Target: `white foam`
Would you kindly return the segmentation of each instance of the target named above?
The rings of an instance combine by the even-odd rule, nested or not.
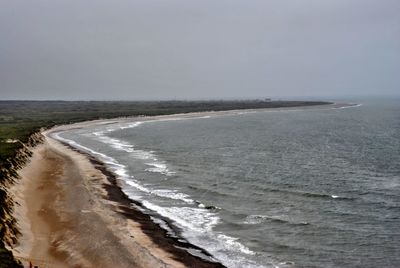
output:
[[[105,130],[101,131],[103,133],[101,134],[107,133],[114,132],[112,131],[120,130],[137,127],[143,123],[142,121],[135,121],[137,122],[119,123],[115,123],[111,125],[107,126]]]
[[[252,225],[256,224],[260,224],[267,221],[273,220],[283,222],[285,222],[289,224],[300,225],[308,225],[309,223],[305,221],[300,221],[293,219],[288,216],[284,215],[276,215],[272,216],[264,215],[250,215],[246,217],[246,218],[243,222],[243,224],[248,224]]]
[[[130,153],[131,156],[137,159],[144,160],[152,159],[153,160],[157,160],[155,154],[154,156],[153,152],[136,149],[133,147],[135,146],[124,141],[106,136],[105,133],[107,133],[120,129],[132,128],[137,126],[141,124],[143,122],[135,122],[135,123],[124,125],[126,126],[120,126],[117,128],[110,128],[105,131],[99,131],[93,132],[93,133],[97,140],[102,142],[117,150],[122,151],[126,151],[124,152]]]
[[[104,131],[98,131],[91,133],[96,136],[102,136],[104,133]]]
[[[270,217],[268,217],[264,215],[250,215],[248,216],[247,216],[243,223],[246,224],[259,224],[264,222]]]
[[[138,126],[143,122],[136,122],[134,123],[125,125],[118,128],[110,128],[106,131],[97,131],[92,133],[96,136],[96,139],[104,143],[117,150],[126,152],[130,154],[134,158],[142,160],[151,160],[156,161],[158,160],[154,152],[137,149],[135,149],[133,145],[121,140],[114,138],[109,137],[104,134],[110,132],[120,129],[132,128]],[[175,174],[175,172],[170,171],[167,166],[163,161],[151,162],[145,164],[152,167],[146,169],[146,171],[163,174],[167,176],[171,176]]]
[[[131,180],[127,180],[124,182],[129,185],[143,192],[147,193],[151,193],[151,190],[143,186],[135,181]]]
[[[167,176],[171,176],[176,173],[174,172],[172,172],[168,169],[166,164],[162,162],[152,162],[150,163],[146,163],[146,165],[152,166],[151,168],[147,168],[146,171],[157,173],[160,173]],[[154,158],[155,160],[157,159],[155,158]]]
[[[188,230],[201,234],[205,232],[211,232],[214,226],[216,226],[220,220],[216,213],[210,212],[204,209],[189,207],[162,207],[145,200],[144,199],[143,205],[147,208],[157,212],[163,216],[171,219],[175,222],[181,227],[183,227]]]
[[[175,190],[160,189],[156,190],[152,190],[151,193],[156,195],[160,197],[164,197],[177,200],[181,200],[187,203],[191,203],[190,204],[194,203],[194,200],[190,198],[190,196],[186,194],[178,192]]]
[[[153,153],[149,151],[140,150],[136,149],[131,154],[134,158],[143,160],[147,160],[151,159],[155,161],[157,160],[157,159]]]
[[[102,142],[109,145],[113,148],[117,150],[124,151],[130,153],[134,152],[134,150],[133,145],[130,144],[122,141],[118,139],[109,137],[103,134],[101,134],[97,133],[97,139]]]
[[[101,158],[101,159],[110,163],[114,163],[115,161],[114,159],[104,154],[100,153],[82,145],[77,143],[74,141],[60,137],[59,134],[60,134],[59,132],[52,135],[52,137],[56,139],[64,142],[76,148],[82,149],[82,150],[87,152],[93,155],[95,155]]]
[[[183,236],[192,243],[205,248],[212,253],[214,257],[229,267],[237,267],[258,268],[262,266],[247,258],[246,255],[253,256],[257,254],[251,250],[240,242],[238,238],[232,237],[225,234],[216,232],[213,230],[220,220],[217,213],[214,213],[202,208],[184,207],[163,207],[150,202],[144,199],[143,205],[147,208],[156,212],[165,217],[170,219],[179,227],[183,230]]]
[[[124,129],[133,128],[138,126],[142,124],[144,122],[138,121],[136,122],[130,123],[121,125],[119,128],[120,129]]]
[[[230,248],[236,250],[234,251],[239,251],[245,254],[251,255],[255,255],[255,252],[252,251],[248,248],[236,240],[238,240],[238,238],[236,238],[222,234],[218,234],[218,238],[225,241],[225,242]]]
[[[354,108],[362,106],[362,104],[351,104],[351,105],[334,108],[337,109],[341,109]]]
[[[190,204],[194,203],[194,200],[190,198],[190,196],[186,194],[175,191],[177,190],[159,189],[153,190],[147,187],[146,187],[139,183],[131,177],[131,178],[124,180],[126,184],[139,190],[150,195],[154,195],[159,197],[172,199],[176,200],[180,200],[186,203]]]

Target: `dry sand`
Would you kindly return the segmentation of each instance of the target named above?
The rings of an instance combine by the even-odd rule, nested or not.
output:
[[[95,168],[86,157],[65,147],[54,140],[47,137],[45,143],[34,149],[33,157],[26,167],[20,171],[21,181],[13,189],[17,203],[15,216],[22,233],[19,243],[13,250],[15,255],[24,261],[25,266],[29,267],[29,262],[40,267],[186,267],[183,263],[175,260],[175,256],[164,250],[143,233],[139,224],[128,219],[118,212],[120,204],[109,200],[104,186],[110,184],[103,173]]]

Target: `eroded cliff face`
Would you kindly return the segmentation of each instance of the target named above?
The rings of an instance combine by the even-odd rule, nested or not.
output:
[[[4,245],[11,246],[17,242],[19,233],[15,218],[13,217],[14,201],[10,192],[10,186],[17,182],[19,178],[18,174],[18,170],[22,168],[29,160],[32,155],[32,148],[44,141],[43,135],[39,132],[31,135],[25,144],[21,143],[21,148],[16,151],[15,155],[12,159],[8,159],[4,162],[0,164],[0,239]]]

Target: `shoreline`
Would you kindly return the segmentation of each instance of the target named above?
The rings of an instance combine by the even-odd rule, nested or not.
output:
[[[67,221],[72,225],[85,225],[87,231],[94,225],[96,220],[103,225],[98,228],[104,228],[105,233],[116,237],[110,240],[110,245],[125,250],[127,255],[136,256],[135,260],[126,255],[118,267],[185,267],[189,266],[202,267],[226,267],[213,259],[207,251],[177,237],[168,235],[166,230],[153,221],[150,214],[145,213],[140,210],[141,204],[127,196],[119,185],[117,176],[108,170],[105,164],[101,162],[91,155],[51,137],[50,133],[96,125],[102,125],[136,120],[141,121],[176,118],[194,118],[204,116],[232,115],[255,112],[268,111],[319,109],[332,109],[353,106],[348,104],[335,104],[301,107],[257,109],[191,113],[160,116],[132,117],[87,121],[74,124],[57,126],[43,132],[45,143],[35,148],[31,161],[21,172],[21,182],[17,182],[15,188],[19,205],[16,210],[15,216],[22,233],[22,238],[18,246],[13,249],[15,256],[27,264],[26,260],[41,262],[38,266],[42,267],[46,266],[46,261],[42,262],[37,256],[43,256],[54,267],[67,267],[72,266],[91,267],[107,263],[115,265],[115,261],[105,260],[100,256],[111,252],[97,248],[89,252],[88,256],[82,256],[81,249],[87,254],[88,250],[74,244],[79,244],[80,239],[76,239],[76,235],[89,236],[95,245],[103,237],[83,233],[81,229],[69,226],[65,226]],[[82,210],[69,206],[64,199],[69,195],[75,196]],[[79,187],[84,200],[75,193],[76,189],[65,180],[78,176],[75,187]],[[47,177],[56,178],[54,184],[41,180],[39,175],[48,172]],[[53,232],[65,239],[65,232],[71,235],[66,241],[54,238]],[[35,246],[41,248],[47,248],[47,252],[35,252]],[[76,174],[68,174],[66,166],[73,170],[77,170]],[[190,253],[188,249],[198,253],[205,257],[200,257]],[[36,179],[28,181],[28,176],[32,176]],[[115,252],[116,256],[121,257],[119,252]],[[56,200],[55,204],[50,204],[52,200]],[[119,219],[113,221],[113,216]],[[86,245],[89,249],[92,245]]]
[[[287,107],[265,108],[241,109],[214,111],[215,110],[196,112],[180,113],[160,115],[149,115],[127,116],[104,119],[89,120],[70,124],[56,125],[51,128],[43,131],[47,133],[60,132],[66,130],[74,129],[99,125],[104,125],[116,123],[121,123],[134,120],[139,121],[148,121],[179,118],[199,118],[205,116],[217,116],[236,115],[260,112],[298,111],[303,111],[313,109],[318,111],[321,110],[342,109],[351,108],[362,106],[362,104],[354,103],[339,103],[333,102],[331,103],[317,105],[299,106]]]
[[[143,209],[147,210],[141,202],[129,198],[123,191],[118,182],[118,177],[113,172],[109,171],[106,165],[89,154],[73,147],[68,144],[62,144],[65,146],[74,151],[86,156],[90,162],[94,167],[105,175],[110,185],[104,185],[104,188],[107,192],[107,196],[108,200],[113,201],[119,204],[119,212],[128,219],[140,224],[143,233],[153,240],[153,242],[157,244],[174,256],[179,256],[179,260],[183,261],[187,266],[195,265],[195,267],[203,267],[203,264],[199,264],[192,260],[189,260],[193,257],[201,261],[206,263],[206,267],[226,267],[215,260],[211,254],[204,249],[197,246],[187,241],[183,237],[171,236],[168,232],[151,219],[151,214],[140,211]],[[170,220],[155,213],[158,217],[167,223],[169,227],[177,233]],[[197,251],[199,256],[193,256],[188,250]]]
[[[17,203],[15,215],[23,237],[16,246],[12,249],[15,257],[23,262],[25,267],[29,267],[31,262],[33,266],[44,267],[186,267],[194,265],[196,267],[225,267],[219,263],[204,260],[191,254],[180,247],[189,246],[197,250],[201,249],[179,241],[166,236],[166,231],[153,222],[149,216],[133,206],[131,200],[127,198],[116,182],[117,178],[105,168],[103,164],[94,158],[71,149],[51,138],[45,133],[45,142],[34,149],[33,157],[29,163],[20,171],[21,181],[12,188]]]

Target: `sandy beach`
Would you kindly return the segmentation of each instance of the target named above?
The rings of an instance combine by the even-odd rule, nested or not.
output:
[[[184,250],[172,247],[172,241],[162,241],[165,235],[161,228],[151,225],[151,219],[139,211],[128,200],[123,200],[122,193],[117,185],[111,183],[99,165],[96,169],[94,163],[87,157],[70,149],[49,137],[44,133],[46,137],[45,143],[35,148],[32,158],[28,165],[20,171],[21,181],[12,189],[17,203],[15,214],[22,235],[20,241],[13,250],[15,255],[28,267],[31,262],[33,266],[44,267],[205,267],[222,267],[217,263],[211,263],[191,255]],[[160,238],[158,243],[154,243],[154,237],[146,236],[144,228]],[[135,215],[136,221],[129,219]]]
[[[45,142],[33,149],[33,155],[30,162],[19,172],[21,178],[11,190],[16,201],[15,216],[22,235],[13,249],[14,255],[23,262],[26,267],[30,265],[41,267],[223,267],[203,250],[184,241],[169,237],[164,230],[151,220],[150,216],[141,212],[139,208],[140,204],[129,199],[122,191],[115,176],[107,170],[105,166],[94,158],[51,138],[49,134],[53,132],[97,124],[105,124],[127,120],[132,120],[132,118],[92,121],[57,127],[43,132]],[[253,110],[239,111],[210,112],[168,116],[169,117],[192,117],[230,114],[248,112]],[[206,259],[194,256],[188,252],[187,248],[200,252]],[[341,108],[343,104],[332,104],[321,108]],[[166,117],[166,116],[140,118],[140,121]]]

